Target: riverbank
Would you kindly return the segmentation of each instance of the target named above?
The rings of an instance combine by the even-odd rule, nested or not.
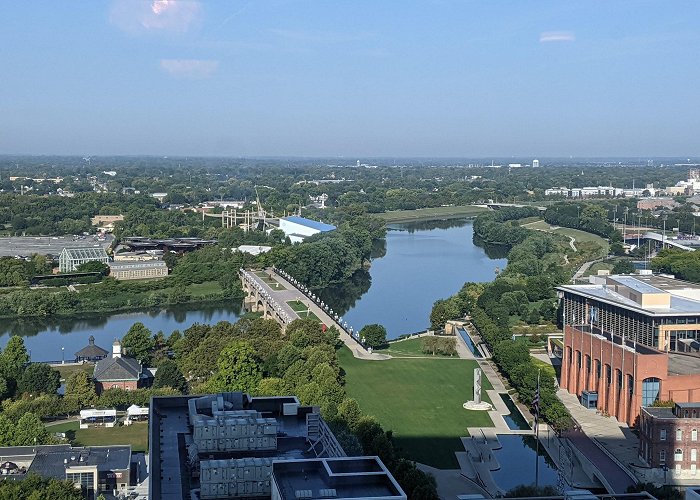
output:
[[[183,286],[175,286],[138,291],[130,289],[119,290],[120,283],[102,283],[76,286],[72,288],[6,289],[0,292],[0,311],[11,311],[15,314],[0,314],[0,319],[10,320],[15,319],[35,319],[51,317],[69,318],[108,313],[155,310],[168,306],[213,303],[229,300],[242,300],[243,296],[242,291],[226,292],[218,281],[207,281]]]
[[[426,208],[411,210],[403,210],[393,211],[377,214],[375,215],[388,223],[397,223],[417,221],[426,221],[475,217],[479,214],[489,210],[484,207],[468,205],[466,206],[455,206]]]

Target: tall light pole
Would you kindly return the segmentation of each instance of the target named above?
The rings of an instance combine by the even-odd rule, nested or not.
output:
[[[61,347],[62,355],[62,364],[66,363],[65,362],[64,354],[65,350],[65,347]]]
[[[640,244],[641,224],[641,220],[642,216],[641,212],[638,212],[637,217],[638,215],[637,238],[637,246],[639,249]]]
[[[665,236],[666,228],[667,214],[665,214],[662,216],[663,224],[662,243],[662,251],[665,247]]]

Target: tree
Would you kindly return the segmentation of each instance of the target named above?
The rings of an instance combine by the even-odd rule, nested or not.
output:
[[[451,298],[449,299],[441,299],[435,302],[431,311],[430,317],[431,325],[431,329],[436,330],[440,330],[444,328],[447,321],[458,319],[462,316],[458,303]]]
[[[618,260],[614,265],[612,271],[615,274],[631,274],[635,272],[635,268],[632,262],[628,260]]]
[[[175,362],[171,360],[166,360],[159,366],[154,378],[153,387],[157,388],[164,387],[170,387],[184,393],[187,388],[186,381]]]
[[[18,382],[18,391],[21,393],[38,394],[43,393],[50,394],[54,394],[60,386],[60,375],[58,371],[51,368],[48,364],[42,363],[33,363],[28,366],[22,374]]]
[[[210,380],[210,387],[214,392],[227,391],[236,391],[253,392],[256,388],[262,378],[262,373],[256,353],[249,342],[245,341],[234,341],[221,352],[218,362],[218,370]]]
[[[38,417],[32,413],[26,413],[20,417],[15,427],[13,443],[14,446],[30,446],[36,444],[50,444],[53,440],[49,432]]]
[[[363,339],[366,344],[373,348],[376,348],[386,343],[386,338],[387,334],[386,330],[382,325],[376,324],[365,325],[360,331],[359,334],[361,339]]]
[[[76,269],[76,272],[97,272],[102,276],[106,276],[109,272],[110,269],[108,265],[98,261],[91,261],[80,264]]]
[[[76,400],[82,408],[91,406],[95,404],[97,397],[94,383],[87,373],[81,370],[73,373],[66,381],[65,396],[67,398],[72,398]]]
[[[338,417],[344,421],[350,429],[354,431],[359,421],[362,417],[362,413],[358,403],[354,398],[346,398],[339,404],[337,413]]]
[[[12,336],[8,342],[4,351],[0,356],[0,374],[7,380],[10,392],[13,392],[17,382],[21,375],[24,368],[29,361],[29,356],[24,344],[23,338],[18,336]]]
[[[0,413],[0,446],[12,446],[14,443],[14,429],[15,425],[4,413]]]
[[[146,365],[150,364],[152,352],[155,346],[155,343],[152,337],[152,332],[140,322],[134,323],[122,339],[122,348],[126,351],[126,355],[137,359],[141,364]]]

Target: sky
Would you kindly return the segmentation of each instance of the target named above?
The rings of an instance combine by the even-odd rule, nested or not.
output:
[[[426,157],[551,156],[700,156],[700,1],[518,0],[355,0],[309,1],[273,0],[36,0],[30,1],[0,0],[0,154],[227,156]]]

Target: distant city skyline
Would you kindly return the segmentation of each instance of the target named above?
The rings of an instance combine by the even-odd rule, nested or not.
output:
[[[547,0],[536,2],[389,1],[307,2],[288,0],[99,0],[71,8],[60,2],[41,0],[33,3],[9,2],[4,5],[1,34],[3,79],[0,85],[0,154],[347,158],[513,158],[544,161],[550,158],[691,158],[700,156],[700,95],[696,90],[700,57],[699,2],[678,0],[671,5],[649,0],[566,2]]]

